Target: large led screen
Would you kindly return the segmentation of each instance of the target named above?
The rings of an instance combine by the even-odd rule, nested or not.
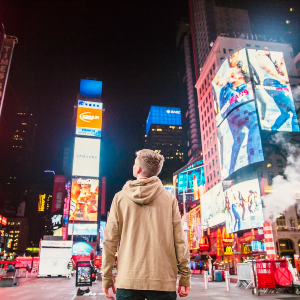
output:
[[[98,207],[99,182],[99,180],[95,179],[80,178],[72,179],[71,196],[70,211],[70,215],[69,220],[82,221],[97,221]]]
[[[225,222],[225,209],[223,189],[222,183],[220,182],[201,197],[201,208],[202,226],[204,229],[210,227],[220,224],[224,222]]]
[[[97,235],[97,224],[77,224],[69,223],[68,226],[68,235]]]
[[[75,140],[74,154],[73,163],[73,169],[72,176],[76,176],[99,177],[99,173],[100,151],[100,139],[82,138],[76,137]]]
[[[76,135],[90,136],[97,137],[101,137],[102,121],[102,103],[88,101],[84,101],[80,100],[78,102],[77,114],[76,129]]]
[[[234,108],[241,104],[254,99],[253,91],[251,81],[249,70],[247,57],[245,49],[241,49],[230,56],[222,64],[212,82],[213,93],[214,99],[214,103],[216,114],[216,121],[217,127]]]
[[[262,50],[248,49],[248,55],[254,82],[261,129],[263,130],[296,132],[299,131],[299,126],[289,80],[287,69],[282,52]]]
[[[197,207],[189,212],[189,217],[190,225],[189,223],[190,230],[189,235],[190,233],[190,248],[195,249],[199,248],[200,239],[202,236],[201,216],[201,208],[202,207],[198,206]]]
[[[225,179],[235,171],[245,166],[264,160],[261,139],[258,122],[255,104],[253,100],[244,104],[234,109],[220,125],[217,130],[221,167],[221,177],[223,181]]]
[[[146,134],[148,134],[151,124],[168,125],[177,125],[181,126],[182,125],[181,118],[181,109],[176,107],[168,107],[156,106],[152,106],[151,105],[149,114],[146,123]]]
[[[204,170],[203,161],[201,160],[189,166],[185,169],[176,175],[175,176],[173,180],[176,181],[176,177],[177,175],[177,184],[176,197],[178,201],[183,201],[183,197],[185,194],[185,201],[193,201],[200,200],[200,198],[205,192],[205,177]]]
[[[100,221],[99,231],[100,243],[100,248],[103,248],[103,243],[104,231],[106,227],[106,222],[104,221]]]
[[[263,227],[264,220],[263,216],[262,203],[261,199],[260,192],[259,184],[257,179],[253,179],[240,183],[234,185],[224,190],[225,202],[226,228],[227,233],[231,233],[252,228],[258,228]]]

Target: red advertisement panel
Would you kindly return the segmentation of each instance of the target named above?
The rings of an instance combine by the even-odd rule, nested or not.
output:
[[[63,175],[55,175],[54,182],[53,194],[52,207],[52,212],[54,212],[58,210],[61,210],[63,206],[63,201],[65,197],[65,191],[66,177]]]

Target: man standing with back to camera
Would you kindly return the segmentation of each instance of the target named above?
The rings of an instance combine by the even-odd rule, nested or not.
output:
[[[115,195],[112,203],[103,241],[102,284],[104,295],[109,299],[115,299],[109,292],[110,287],[118,300],[128,299],[133,300],[176,300],[176,284],[178,270],[180,274],[178,293],[180,297],[188,296],[190,289],[190,268],[189,249],[182,226],[181,219],[176,198],[164,188],[160,180],[157,176],[161,171],[164,161],[163,156],[149,149],[144,149],[137,152],[132,174],[137,180],[127,182],[121,191]],[[112,271],[118,245],[118,258],[116,282],[117,293],[115,289]]]

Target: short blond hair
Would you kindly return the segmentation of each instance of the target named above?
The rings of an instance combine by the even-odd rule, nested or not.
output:
[[[163,166],[164,160],[164,156],[152,150],[148,149],[143,149],[136,152],[137,159],[140,167],[141,167],[142,171],[142,175],[147,177],[156,176],[160,173]]]

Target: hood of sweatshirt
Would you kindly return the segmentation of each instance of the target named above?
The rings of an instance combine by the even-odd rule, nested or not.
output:
[[[137,203],[142,205],[146,205],[153,201],[154,198],[158,196],[158,194],[162,192],[164,188],[160,179],[156,176],[152,176],[152,177],[143,180],[139,180],[127,181],[122,190],[126,195],[128,197],[133,201]]]

